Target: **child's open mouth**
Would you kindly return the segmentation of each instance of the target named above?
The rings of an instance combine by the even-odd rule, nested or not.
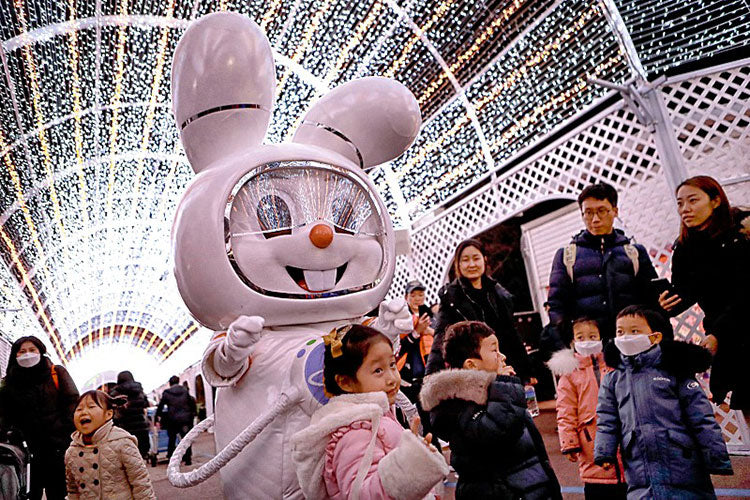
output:
[[[81,425],[85,425],[91,423],[91,419],[87,417],[84,417],[79,420],[79,421]]]

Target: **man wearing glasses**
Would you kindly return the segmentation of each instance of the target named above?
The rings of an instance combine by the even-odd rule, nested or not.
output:
[[[614,318],[624,307],[637,304],[659,309],[651,280],[658,277],[646,250],[642,245],[632,243],[623,231],[614,228],[614,221],[618,214],[617,202],[618,193],[610,184],[598,183],[586,187],[577,198],[586,229],[574,236],[569,245],[558,250],[553,261],[548,299],[550,321],[555,326],[554,333],[567,345],[571,338],[570,325],[573,320],[585,316],[598,321],[603,339],[614,338]]]

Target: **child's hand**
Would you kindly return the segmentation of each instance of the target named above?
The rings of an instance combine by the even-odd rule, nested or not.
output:
[[[566,455],[569,461],[573,462],[577,462],[579,457],[579,453],[577,452],[573,452],[566,454]]]
[[[516,373],[513,367],[509,365],[501,365],[497,373],[499,375],[503,375],[514,376],[517,374]]]
[[[410,424],[410,429],[413,434],[419,438],[421,437],[419,431],[421,423],[421,419],[419,416],[415,416],[412,420]],[[431,445],[432,438],[432,434],[429,433],[421,439],[430,451],[437,451],[435,447]]]

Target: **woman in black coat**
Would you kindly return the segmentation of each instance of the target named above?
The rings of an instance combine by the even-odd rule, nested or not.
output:
[[[750,420],[750,371],[747,367],[747,361],[750,356],[750,329],[747,325],[747,311],[750,306],[750,214],[731,207],[723,189],[715,179],[705,176],[696,176],[685,181],[677,188],[677,202],[681,223],[680,236],[675,244],[672,260],[672,285],[676,295],[661,294],[660,304],[666,310],[674,314],[684,310],[697,302],[705,314],[703,325],[707,335],[702,344],[714,354],[710,383],[714,402],[721,403],[728,392],[732,392],[730,408],[743,411],[746,420]]]
[[[458,245],[454,258],[454,268],[457,278],[440,291],[440,306],[435,328],[435,336],[426,367],[426,375],[445,369],[442,351],[445,331],[447,327],[460,321],[481,321],[487,324],[494,330],[499,342],[499,349],[507,357],[507,363],[513,367],[520,378],[525,382],[532,380],[531,367],[524,345],[514,326],[512,295],[494,280],[486,275],[486,258],[483,245],[478,240],[468,239]]]
[[[149,406],[149,402],[144,392],[141,384],[135,381],[131,372],[126,370],[119,373],[117,379],[117,384],[109,393],[114,397],[119,396],[123,396],[127,397],[127,403],[123,406],[117,409],[114,418],[114,424],[132,434],[137,438],[139,451],[144,458],[147,457],[150,448],[149,435],[149,425],[146,415],[146,410]]]
[[[20,338],[12,345],[6,375],[0,387],[0,418],[3,428],[15,429],[21,431],[33,455],[31,466],[31,500],[41,499],[44,491],[48,500],[64,499],[67,493],[66,486],[64,455],[71,441],[71,434],[74,430],[73,414],[79,395],[75,384],[65,368],[59,365],[54,365],[46,355],[46,347],[37,337],[28,336]]]

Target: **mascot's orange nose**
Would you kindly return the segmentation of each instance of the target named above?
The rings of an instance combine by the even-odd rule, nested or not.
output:
[[[333,231],[328,225],[324,224],[317,224],[310,230],[309,237],[314,246],[320,248],[327,248],[331,243],[333,239]]]

